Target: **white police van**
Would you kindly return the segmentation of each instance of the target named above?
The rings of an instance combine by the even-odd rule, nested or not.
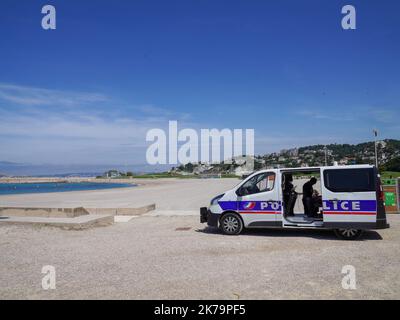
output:
[[[238,235],[245,228],[263,228],[267,227],[294,228],[332,229],[339,238],[350,240],[357,239],[362,234],[363,230],[388,228],[383,200],[383,194],[380,179],[376,167],[369,165],[351,165],[349,166],[334,166],[303,168],[269,169],[253,173],[235,187],[228,191],[212,199],[209,208],[204,207],[200,209],[200,222],[210,226],[219,227],[223,233],[230,235]],[[310,188],[310,184],[315,186]],[[312,174],[313,178],[309,179]]]

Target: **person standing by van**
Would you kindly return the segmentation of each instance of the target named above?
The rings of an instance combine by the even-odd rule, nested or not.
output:
[[[286,174],[285,176],[285,180],[283,190],[283,198],[285,209],[286,214],[289,216],[294,216],[294,207],[296,200],[297,197],[294,190],[293,179],[293,178],[292,174]]]
[[[314,190],[312,186],[316,184],[317,180],[314,176],[310,180],[303,185],[303,196],[302,200],[304,208],[305,215],[309,216],[307,217],[312,217],[313,215],[313,198],[312,198]]]

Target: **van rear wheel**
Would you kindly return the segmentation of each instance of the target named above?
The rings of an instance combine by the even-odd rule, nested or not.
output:
[[[236,235],[240,234],[243,229],[243,223],[241,219],[237,214],[233,213],[227,213],[222,216],[222,217],[220,221],[220,228],[223,233],[229,235]]]
[[[347,240],[355,240],[359,238],[362,235],[363,231],[364,230],[354,229],[335,229],[334,231],[336,236],[340,239]]]

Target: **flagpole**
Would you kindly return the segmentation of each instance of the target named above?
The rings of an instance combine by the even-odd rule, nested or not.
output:
[[[374,136],[375,142],[375,164],[377,169],[379,169],[378,164],[378,158],[377,145],[377,141],[378,131],[375,129],[373,129]]]

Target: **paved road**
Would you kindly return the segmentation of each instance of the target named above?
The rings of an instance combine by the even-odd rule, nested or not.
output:
[[[0,299],[58,299],[62,298],[73,299],[213,299],[319,299],[356,298],[367,299],[400,299],[400,216],[390,216],[391,229],[375,232],[368,232],[362,241],[347,242],[338,240],[329,231],[283,230],[273,230],[249,231],[239,236],[225,236],[205,227],[194,216],[148,217],[141,216],[125,223],[82,231],[66,231],[49,227],[0,226]],[[41,268],[45,265],[53,265],[56,269],[56,289],[48,291],[41,289]],[[344,265],[352,265],[356,268],[357,290],[344,290],[341,285],[342,277],[341,270]]]

